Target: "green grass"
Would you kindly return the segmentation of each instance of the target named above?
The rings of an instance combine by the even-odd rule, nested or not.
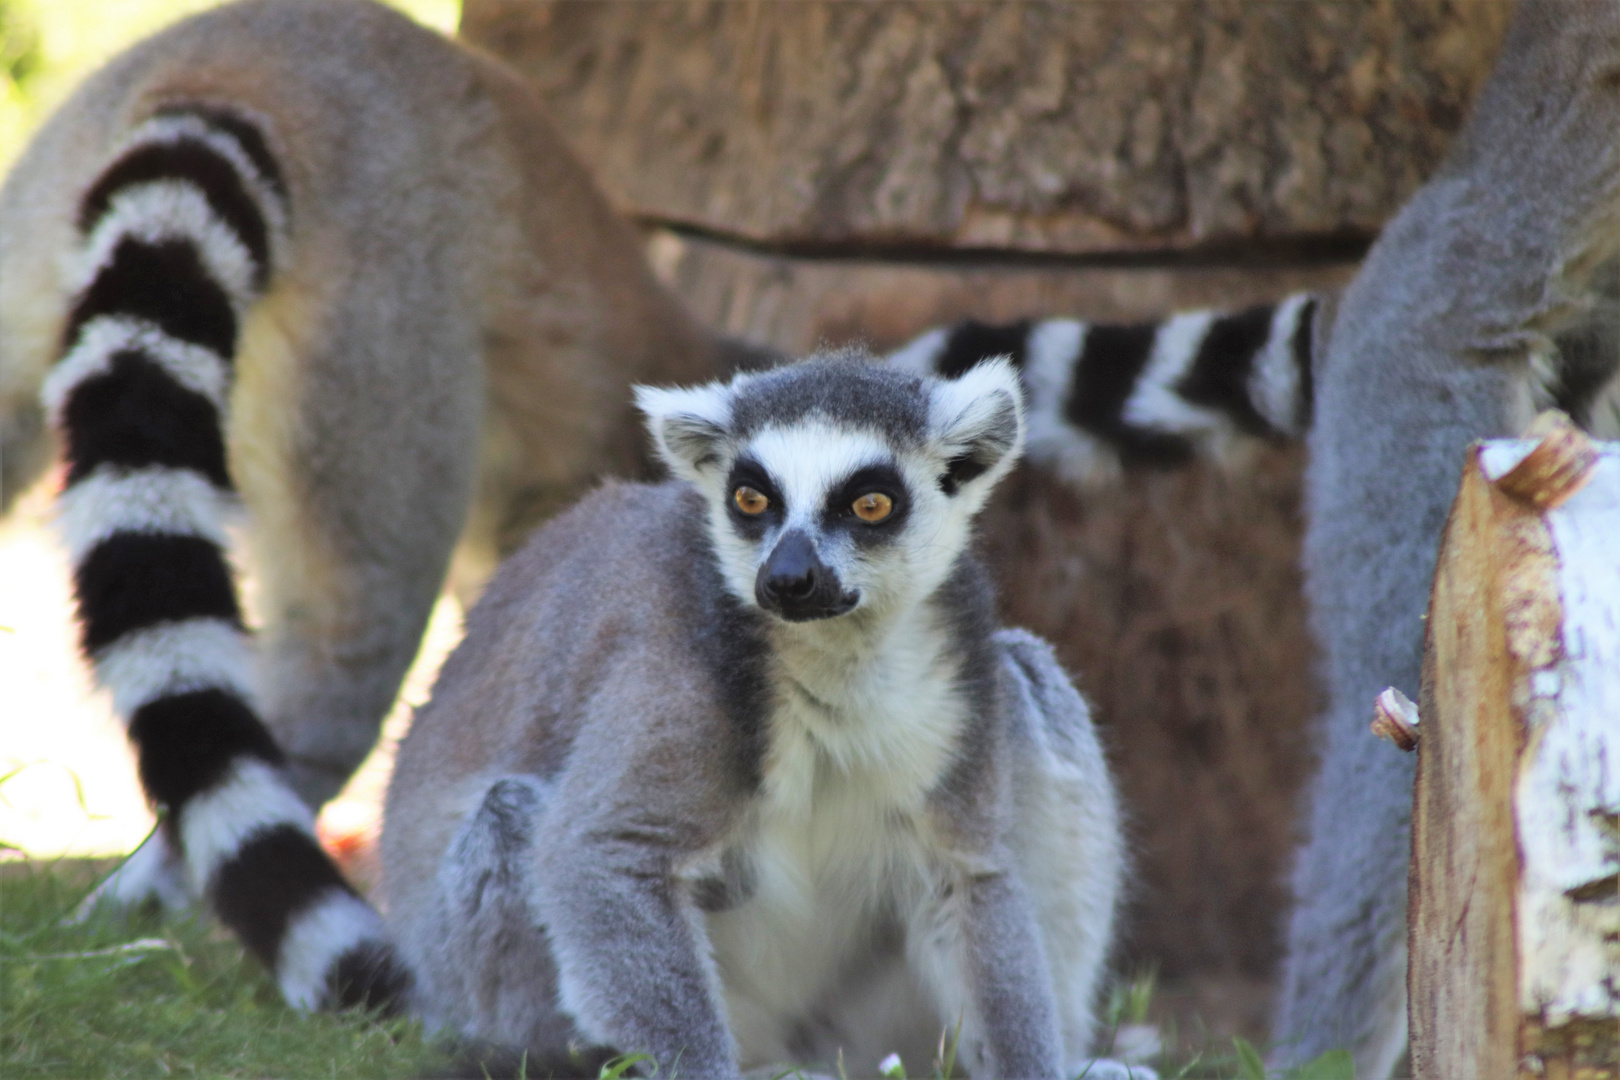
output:
[[[1160,1064],[1161,1080],[1285,1080],[1354,1080],[1353,1062],[1348,1052],[1341,1050],[1331,1051],[1309,1062],[1291,1069],[1266,1071],[1261,1052],[1240,1037],[1233,1037],[1227,1046],[1214,1046],[1187,1062]]]
[[[1159,1034],[1164,1045],[1170,1049],[1153,1062],[1163,1080],[1354,1080],[1353,1062],[1347,1051],[1332,1051],[1293,1069],[1267,1071],[1263,1053],[1239,1036],[1218,1037],[1208,1031],[1178,1032],[1173,1019],[1161,1022]],[[1106,1042],[1124,1025],[1148,1022],[1158,984],[1156,969],[1150,968],[1116,982],[1110,989],[1101,1017]]]
[[[55,864],[17,861],[0,864],[0,1074],[11,1080],[29,1077],[140,1077],[173,1076],[314,1078],[323,1077],[411,1077],[442,1072],[447,1059],[423,1040],[419,1023],[376,1020],[363,1016],[302,1015],[289,1010],[261,968],[219,930],[195,919],[95,917],[81,926],[63,923],[107,865],[68,860]]]
[[[0,863],[0,1075],[9,1080],[37,1077],[83,1078],[172,1076],[318,1078],[439,1076],[452,1064],[444,1049],[424,1040],[419,1023],[351,1015],[299,1014],[288,1008],[262,969],[216,926],[195,918],[163,919],[153,913],[128,918],[102,913],[79,925],[68,920],[95,881],[114,864],[108,860],[12,861]],[[1232,1039],[1157,1065],[1165,1080],[1352,1080],[1349,1056],[1338,1051],[1288,1073],[1266,1074],[1259,1053],[1241,1039]],[[1147,1014],[1154,988],[1151,975],[1123,983],[1112,996],[1107,1023],[1140,1022]],[[955,1040],[949,1040],[944,1059],[923,1075],[950,1076]],[[616,1076],[632,1063],[622,1061],[603,1069],[603,1077]]]

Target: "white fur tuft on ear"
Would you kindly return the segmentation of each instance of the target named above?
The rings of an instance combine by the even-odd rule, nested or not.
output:
[[[706,468],[718,462],[727,439],[731,415],[731,390],[727,384],[715,382],[691,388],[662,388],[639,386],[633,388],[636,406],[646,415],[648,429],[659,456],[678,477],[697,480]]]
[[[994,358],[977,364],[955,380],[936,382],[931,393],[930,426],[934,441],[951,465],[944,483],[948,494],[967,484],[981,485],[986,490],[1010,470],[1022,451],[1026,428],[1022,388],[1017,370],[1004,358]]]

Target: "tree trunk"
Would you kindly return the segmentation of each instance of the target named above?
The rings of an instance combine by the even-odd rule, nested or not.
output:
[[[1173,3],[791,3],[664,0],[618,4],[567,0],[467,0],[462,34],[514,62],[535,81],[563,129],[615,200],[637,218],[765,244],[851,250],[968,248],[1072,253],[1245,248],[1264,242],[1284,254],[1301,241],[1371,235],[1437,165],[1501,39],[1509,6],[1440,0],[1347,4],[1196,0]]]
[[[1542,440],[1493,441],[1472,448],[1443,542],[1428,617],[1410,878],[1409,977],[1412,1056],[1417,1077],[1548,1077],[1611,1080],[1620,1076],[1620,665],[1620,443],[1597,450],[1573,429],[1557,428]]]

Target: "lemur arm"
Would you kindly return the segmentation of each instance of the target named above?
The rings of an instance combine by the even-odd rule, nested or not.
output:
[[[1060,1075],[1062,1046],[1050,975],[1030,897],[1017,875],[1012,871],[968,876],[964,883],[960,924],[964,939],[966,985],[970,987],[971,1007],[979,1022],[983,1074],[998,1077],[1054,1077]]]
[[[627,1053],[647,1053],[656,1061],[658,1074],[709,1078],[738,1076],[738,1050],[727,1019],[702,913],[680,871],[708,852],[730,825],[739,806],[738,791],[721,769],[725,755],[716,753],[702,704],[682,704],[688,672],[672,670],[662,684],[666,693],[658,716],[639,726],[605,703],[584,726],[546,813],[540,816],[534,853],[535,917],[545,926],[557,965],[559,1002],[588,1041]],[[637,670],[658,669],[651,660]]]
[[[671,851],[662,837],[668,830],[652,821],[638,827],[625,821],[559,825],[571,841],[546,847],[535,877],[539,885],[539,914],[547,925],[558,968],[560,1003],[590,1041],[653,1056],[660,1074],[707,1078],[737,1076],[737,1051],[723,1011],[700,912],[676,882]]]

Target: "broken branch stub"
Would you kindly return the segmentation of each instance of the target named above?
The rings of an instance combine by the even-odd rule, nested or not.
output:
[[[1388,687],[1375,700],[1374,718],[1370,726],[1373,733],[1392,743],[1402,751],[1411,752],[1417,748],[1419,736],[1419,712],[1416,704],[1394,687]]]
[[[1548,410],[1538,415],[1526,430],[1523,439],[1537,441],[1518,463],[1495,479],[1497,486],[1508,495],[1537,509],[1544,510],[1559,506],[1581,489],[1589,479],[1597,462],[1597,450],[1588,436],[1575,425],[1568,415],[1558,410]]]

